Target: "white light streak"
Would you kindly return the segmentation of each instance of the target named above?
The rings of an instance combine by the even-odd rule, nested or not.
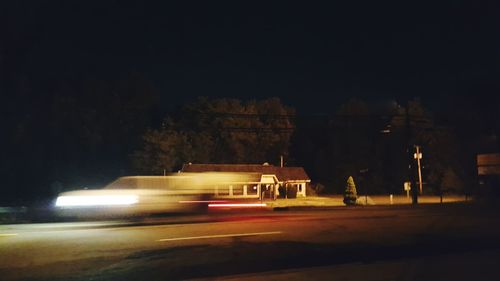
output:
[[[0,234],[0,237],[7,237],[16,236],[19,234],[15,233],[3,233],[5,234]]]
[[[179,203],[188,203],[186,204],[193,203],[215,203],[228,202],[225,200],[185,200],[183,201],[179,201]]]
[[[58,197],[56,202],[56,206],[60,207],[81,206],[97,206],[120,205],[130,205],[134,204],[138,202],[138,197],[134,195],[114,195],[100,196],[94,195],[96,196],[62,196]]]
[[[268,206],[264,203],[230,203],[226,204],[210,204],[207,206],[212,207],[220,207],[218,208],[225,207],[263,207]]]

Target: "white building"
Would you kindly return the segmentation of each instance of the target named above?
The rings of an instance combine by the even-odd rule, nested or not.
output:
[[[307,184],[310,183],[310,179],[302,167],[279,167],[266,164],[262,165],[254,164],[188,164],[184,164],[181,173],[199,173],[210,172],[231,173],[240,175],[239,180],[225,180],[215,183],[215,197],[243,198],[275,198],[280,197],[285,198],[296,190],[296,197],[305,197]]]

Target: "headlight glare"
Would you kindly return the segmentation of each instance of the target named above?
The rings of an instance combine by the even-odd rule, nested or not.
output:
[[[56,206],[59,207],[82,206],[99,206],[122,205],[130,205],[138,203],[138,197],[135,195],[111,195],[99,196],[95,196],[59,196],[56,201]]]

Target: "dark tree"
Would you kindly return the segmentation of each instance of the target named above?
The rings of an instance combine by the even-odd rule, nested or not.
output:
[[[287,157],[290,138],[294,129],[292,117],[294,113],[293,109],[283,105],[280,100],[275,98],[259,101],[252,101],[244,102],[234,99],[223,99],[209,100],[201,97],[199,100],[184,107],[176,118],[167,118],[160,129],[148,131],[144,136],[143,148],[134,153],[133,162],[138,172],[157,174],[164,171],[171,172],[179,168],[184,163],[253,163],[278,162],[280,155]]]
[[[2,161],[2,177],[10,188],[1,196],[0,200],[10,201],[14,198],[25,200],[52,198],[60,190],[89,186],[100,185],[120,175],[126,174],[128,170],[128,157],[140,141],[141,136],[149,125],[156,106],[157,94],[149,81],[139,74],[134,73],[114,79],[83,78],[78,80],[61,77],[57,80],[48,80],[42,83],[27,79],[9,88],[9,94],[19,93],[8,102],[16,110],[8,113],[10,121],[5,140],[6,152]]]

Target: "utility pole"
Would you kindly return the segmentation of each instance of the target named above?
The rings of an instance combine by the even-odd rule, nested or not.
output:
[[[366,182],[365,177],[365,173],[369,171],[368,167],[359,171],[360,173],[361,183],[362,181],[365,185],[364,192],[365,190],[365,205],[368,205],[368,194],[367,196],[368,190],[368,184]],[[359,182],[358,183],[359,185]]]
[[[414,172],[412,166],[414,160],[413,157],[413,146],[411,142],[412,138],[411,130],[410,113],[409,114],[410,101],[407,102],[406,111],[406,129],[407,145],[408,167],[408,177],[410,184],[412,196],[412,204],[416,205],[417,203],[418,205],[418,192],[414,184],[415,180],[414,179]]]
[[[422,159],[422,154],[420,151],[420,146],[416,145],[415,144],[416,153],[415,151],[414,157],[417,161],[418,168],[419,186],[420,195],[422,195],[423,191],[422,186],[422,181],[421,164],[420,159]]]

